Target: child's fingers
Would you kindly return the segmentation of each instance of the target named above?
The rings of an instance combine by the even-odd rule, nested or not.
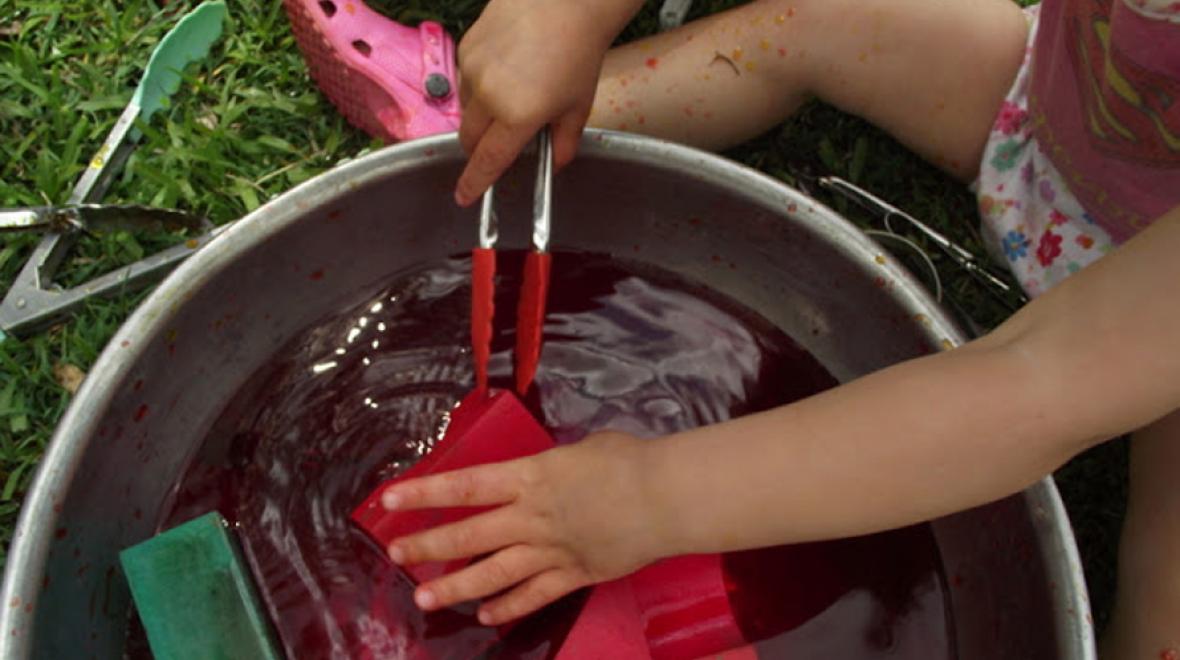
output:
[[[554,123],[552,132],[555,168],[559,169],[571,162],[576,154],[583,130],[588,119],[588,109],[586,110],[574,110],[562,116]]]
[[[386,510],[409,510],[429,508],[487,506],[506,503],[515,500],[520,491],[521,478],[517,474],[522,466],[516,461],[506,463],[492,464],[451,471],[398,483],[387,488],[382,495],[381,502]]]
[[[500,592],[556,565],[556,550],[521,544],[506,548],[481,561],[419,587],[415,593],[415,601],[422,609],[429,610],[444,608],[460,603],[477,599]]]
[[[390,545],[388,551],[391,560],[400,565],[410,565],[433,561],[445,561],[481,555],[507,547],[525,538],[529,531],[524,518],[510,509],[501,508],[395,540]]]
[[[473,153],[481,139],[488,129],[492,121],[491,115],[487,111],[484,104],[474,101],[464,106],[459,132],[459,137],[463,150],[469,155]]]
[[[589,579],[577,572],[566,569],[551,569],[532,577],[506,594],[480,607],[478,613],[481,624],[492,626],[499,625],[525,616],[590,583]]]
[[[539,125],[521,125],[511,126],[499,121],[493,121],[487,130],[479,140],[459,180],[456,191],[456,202],[462,206],[469,206],[485,192],[503,173],[514,161],[525,145],[534,137]]]

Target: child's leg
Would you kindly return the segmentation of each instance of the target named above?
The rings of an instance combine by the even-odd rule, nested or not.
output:
[[[1024,55],[1027,27],[1019,8],[1009,0],[756,0],[750,4],[611,51],[605,61],[590,125],[645,133],[712,149],[729,147],[760,133],[790,114],[811,94],[882,127],[918,153],[964,179],[973,178],[988,131]]]
[[[1180,410],[1135,434],[1131,444],[1130,487],[1127,513],[1120,547],[1117,603],[1113,618],[1102,642],[1103,660],[1180,660],[1180,489],[1177,478],[1180,467]]]

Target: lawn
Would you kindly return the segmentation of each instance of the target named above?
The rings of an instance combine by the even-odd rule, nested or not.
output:
[[[229,28],[202,66],[190,68],[181,90],[145,130],[145,137],[104,200],[187,209],[221,223],[240,217],[268,199],[346,159],[381,146],[344,122],[309,80],[279,1],[231,0]],[[169,2],[162,8],[150,0],[59,2],[0,0],[0,208],[64,202],[86,163],[124,107],[152,49],[189,2]],[[964,187],[918,159],[881,132],[859,120],[814,103],[778,127],[727,155],[791,184],[808,187],[808,174],[840,174],[937,228],[980,255],[974,199]],[[144,293],[129,291],[113,299],[90,301],[80,313],[36,336],[0,342],[0,552],[6,551],[21,501],[56,422],[70,401],[70,372],[85,372]],[[1073,461],[1057,475],[1078,533],[1099,624],[1105,619],[1113,586],[1115,541],[1125,492],[1126,443],[1111,443]],[[59,280],[69,285],[136,259],[184,236],[114,234],[82,241],[63,266]],[[457,37],[473,22],[483,4],[478,0],[378,0],[369,4],[400,21],[439,20]],[[954,300],[981,329],[994,328],[1010,311],[931,248],[931,253]],[[35,244],[37,236],[0,233],[0,291],[6,290]],[[621,37],[624,41],[656,31],[658,2],[652,0]],[[877,220],[815,190],[811,192],[865,227],[881,228]],[[696,0],[694,17],[740,3],[733,0]]]

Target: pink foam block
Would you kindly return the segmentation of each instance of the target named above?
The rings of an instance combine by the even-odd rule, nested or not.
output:
[[[630,580],[626,578],[596,585],[579,615],[554,660],[599,660],[606,657],[622,660],[650,660],[650,655]]]
[[[653,660],[674,660],[702,657],[740,647],[746,643],[731,608],[726,580],[719,554],[685,556],[662,560],[632,575],[631,579],[638,606],[643,615],[647,640]]]
[[[351,514],[351,519],[382,547],[386,547],[393,539],[459,520],[483,511],[488,508],[443,508],[406,511],[388,511],[380,504],[381,495],[387,487],[402,480],[420,477],[488,463],[501,462],[538,453],[553,446],[554,442],[516,397],[505,391],[474,391],[454,410],[444,437],[432,451],[401,475],[384,483],[369,495]],[[462,567],[467,561],[430,563],[406,567],[407,574],[417,582],[425,582]]]

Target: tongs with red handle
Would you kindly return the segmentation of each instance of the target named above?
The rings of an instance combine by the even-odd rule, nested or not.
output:
[[[538,166],[534,194],[532,248],[525,260],[521,293],[517,309],[515,359],[515,387],[519,395],[524,396],[533,381],[540,355],[551,262],[548,246],[550,238],[553,158],[550,132],[547,127],[538,135]],[[477,389],[487,389],[494,306],[495,246],[498,239],[498,224],[494,209],[494,186],[484,194],[481,205],[478,246],[472,253],[472,281],[471,334]]]

